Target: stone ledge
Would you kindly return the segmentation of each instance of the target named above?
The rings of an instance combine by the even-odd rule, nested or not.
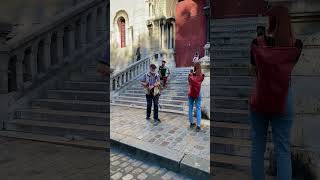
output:
[[[191,176],[197,179],[209,179],[209,172],[210,161],[191,155],[186,154],[165,148],[157,145],[149,144],[140,140],[130,137],[126,137],[122,135],[116,134],[111,136],[111,148],[116,147],[131,153],[139,158],[146,159],[153,162],[157,163],[166,168],[183,174]]]

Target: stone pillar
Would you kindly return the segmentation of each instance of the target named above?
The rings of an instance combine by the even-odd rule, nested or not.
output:
[[[176,30],[175,25],[175,21],[172,21],[172,40],[173,38],[172,43],[172,48],[175,49],[175,37],[176,33],[175,35],[176,31],[175,33]]]
[[[38,46],[39,48],[38,44],[40,43],[36,42],[36,44],[32,46],[31,50],[30,59],[30,64],[29,62],[30,67],[29,67],[31,72],[31,76],[32,82],[36,80],[38,72],[37,74],[37,60]]]
[[[64,33],[63,29],[60,29],[57,34],[57,54],[58,64],[63,63],[64,59],[63,54],[63,37]]]
[[[4,94],[8,93],[8,65],[10,58],[9,53],[9,49],[6,48],[8,47],[0,47],[0,55],[1,63],[2,63],[0,67],[0,94]]]
[[[69,44],[68,42],[69,48],[69,60],[72,61],[73,59],[73,58],[75,51],[75,31],[76,27],[75,24],[71,24],[73,25],[70,25],[69,38]]]
[[[162,43],[161,49],[163,50],[165,47],[165,30],[164,25],[165,25],[163,22],[161,27],[162,29],[162,34],[161,37],[162,35],[161,39]]]
[[[17,89],[19,90],[23,90],[24,86],[23,77],[23,66],[24,52],[22,51],[16,54],[17,59],[16,66],[16,73]]]
[[[47,35],[47,36],[44,41],[44,67],[45,71],[48,71],[49,67],[50,69],[51,63],[51,34]]]
[[[87,45],[86,36],[87,27],[86,29],[86,20],[87,14],[86,14],[82,16],[80,21],[81,25],[80,24],[81,28],[80,32],[81,36],[80,34],[80,39],[81,47],[83,50],[86,49]]]
[[[210,56],[207,56],[208,53],[209,55],[210,44],[206,44],[204,47],[206,52],[206,55],[198,61],[200,61],[201,62],[201,66],[202,70],[205,75],[205,78],[202,84],[201,90],[202,92],[203,97],[202,102],[203,100],[202,106],[202,110],[205,115],[210,119]]]
[[[92,41],[90,42],[94,42],[98,39],[97,37],[97,33],[98,29],[97,26],[98,28],[97,23],[97,8],[95,8],[92,10],[91,21],[91,27],[92,29],[90,37],[92,38]]]

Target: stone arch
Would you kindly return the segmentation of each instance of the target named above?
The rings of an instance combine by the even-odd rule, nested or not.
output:
[[[128,46],[128,36],[129,34],[127,30],[127,27],[129,27],[129,18],[127,12],[123,10],[119,10],[116,14],[113,20],[113,24],[115,35],[114,37],[117,38],[114,40],[116,40],[118,47],[123,47],[121,44],[121,37],[124,37],[121,34],[121,29],[119,25],[119,21],[120,19],[124,23],[122,27],[123,28],[124,28],[125,47]]]
[[[13,56],[12,58],[11,56],[8,66],[8,91],[9,93],[17,90],[17,56]]]
[[[50,60],[51,58],[50,65],[52,66],[58,63],[58,51],[57,36],[57,32],[56,32],[52,34],[51,39],[50,54]]]
[[[37,63],[36,61],[37,65],[37,72],[38,74],[43,73],[45,72],[44,57],[44,40],[41,40],[38,44],[37,59],[36,57],[37,61],[36,59]]]

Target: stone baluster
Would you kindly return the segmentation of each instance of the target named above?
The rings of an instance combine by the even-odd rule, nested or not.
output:
[[[64,61],[63,52],[63,37],[64,33],[63,29],[59,29],[61,30],[58,30],[57,35],[57,56],[58,62],[59,64],[63,62]]]
[[[51,65],[51,33],[47,35],[44,41],[44,67],[45,71],[48,71]]]
[[[86,49],[87,45],[86,36],[86,32],[87,30],[86,25],[87,21],[86,23],[87,14],[86,14],[82,16],[80,21],[81,25],[80,24],[81,28],[80,33],[81,33],[80,37],[81,37],[80,39],[81,47],[83,50]]]
[[[35,81],[37,77],[37,59],[38,49],[39,51],[38,47],[39,43],[37,42],[31,47],[30,61],[29,65],[30,65],[29,69],[30,67],[31,79],[33,81]]]
[[[10,58],[8,49],[5,47],[1,47],[0,51],[0,55],[1,63],[2,63],[0,67],[0,94],[4,94],[8,92],[8,65]]]
[[[68,42],[69,48],[69,60],[72,61],[75,49],[75,32],[76,28],[75,23],[72,23],[69,28],[70,28],[69,31],[69,44]]]
[[[22,50],[20,53],[20,51],[16,53],[17,62],[16,63],[16,74],[17,88],[18,90],[22,90],[24,88],[23,73],[23,63],[24,57],[24,53]]]
[[[97,36],[97,8],[95,8],[92,10],[91,19],[91,26],[89,26],[93,29],[90,31],[91,35],[90,33],[90,38],[92,38],[91,42],[95,42],[98,38],[96,38]]]

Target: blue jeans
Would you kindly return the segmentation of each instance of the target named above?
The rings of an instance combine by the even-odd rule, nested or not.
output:
[[[251,131],[252,140],[251,159],[251,167],[252,175],[254,180],[265,180],[264,161],[264,155],[266,148],[266,141],[269,122],[271,123],[272,129],[272,137],[275,149],[276,162],[277,170],[277,180],[291,180],[292,177],[291,153],[290,149],[291,129],[293,121],[293,111],[292,93],[290,88],[287,100],[286,113],[282,115],[269,116],[255,112],[250,111]]]
[[[196,110],[197,126],[201,127],[200,126],[201,122],[201,104],[202,98],[200,95],[198,98],[194,98],[188,97],[189,101],[189,114],[188,112],[189,118],[189,122],[192,123],[193,123],[193,108],[195,102]]]

